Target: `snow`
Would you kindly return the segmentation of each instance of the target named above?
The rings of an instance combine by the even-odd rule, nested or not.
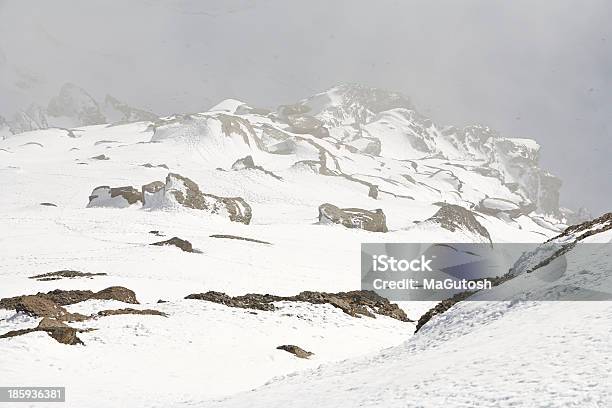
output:
[[[346,406],[535,405],[562,405],[571,401],[604,406],[610,402],[610,390],[600,381],[609,368],[611,305],[606,302],[543,302],[515,300],[521,295],[509,290],[507,302],[462,302],[412,336],[416,325],[383,316],[354,318],[329,305],[279,301],[275,312],[238,309],[204,301],[183,299],[190,294],[217,290],[233,296],[249,293],[293,295],[305,290],[334,292],[360,289],[360,244],[364,242],[471,242],[474,236],[426,222],[445,202],[471,209],[495,242],[542,242],[557,234],[552,218],[547,223],[533,213],[499,217],[477,212],[477,204],[486,199],[517,209],[526,199],[524,191],[512,191],[494,170],[503,163],[486,163],[487,144],[474,146],[477,131],[489,137],[489,129],[471,129],[465,145],[454,146],[459,134],[442,138],[442,131],[404,106],[380,112],[369,109],[363,135],[379,139],[383,149],[381,157],[358,150],[368,146],[350,140],[356,133],[350,113],[364,103],[359,97],[346,99],[342,86],[306,101],[322,121],[340,123],[330,134],[348,139],[293,134],[277,115],[236,114],[241,102],[228,99],[209,112],[163,118],[155,121],[26,132],[0,140],[0,298],[60,289],[101,290],[113,285],[134,289],[140,305],[93,299],[66,307],[69,311],[86,314],[127,307],[154,309],[167,313],[168,317],[140,315],[105,316],[70,325],[96,330],[79,333],[83,346],[61,345],[41,331],[0,341],[0,371],[14,385],[66,385],[69,407],[144,406]],[[97,186],[139,186],[164,179],[173,172],[196,181],[203,193],[224,197],[242,197],[254,210],[250,225],[158,200],[153,210],[137,204],[126,208],[107,196],[103,208],[86,208],[90,194]],[[319,205],[327,202],[342,208],[383,209],[390,232],[382,234],[317,223]],[[0,332],[35,327],[40,319],[0,309]],[[108,275],[50,281],[31,280],[30,276],[67,269]],[[186,253],[175,247],[149,245],[175,236],[190,241],[200,253]],[[406,302],[399,304],[411,319],[417,319],[433,304]],[[315,353],[310,359],[299,359],[275,347],[291,343]],[[232,163],[249,155],[264,169],[231,169]],[[601,263],[590,276],[592,286],[604,282]],[[233,235],[271,243],[214,238],[215,234]],[[549,281],[535,281],[543,291],[551,289]],[[378,198],[370,196],[371,185],[378,189]],[[420,139],[428,151],[414,148]],[[397,98],[395,94],[380,94],[380,98]],[[103,153],[109,160],[90,159]],[[144,167],[145,162],[168,167]],[[274,154],[281,143],[283,154]],[[516,142],[531,149],[530,142]]]

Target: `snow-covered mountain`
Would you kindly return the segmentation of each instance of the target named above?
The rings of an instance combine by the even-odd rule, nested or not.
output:
[[[131,107],[111,96],[107,95],[102,103],[97,102],[92,96],[83,89],[71,83],[67,83],[62,86],[58,95],[51,99],[46,108],[36,104],[30,105],[27,109],[17,112],[7,124],[12,134],[16,134],[34,130],[53,128],[68,128],[111,123],[123,123],[148,120],[154,120],[157,116],[152,113],[139,109]]]
[[[539,146],[532,140],[503,138],[487,127],[473,126],[463,129],[439,126],[417,112],[405,96],[356,85],[343,85],[271,112],[234,99],[223,101],[208,111],[157,118],[107,97],[103,105],[78,88],[67,84],[46,109],[34,107],[23,113],[23,132],[5,132],[0,141],[0,228],[3,232],[0,271],[0,348],[2,372],[16,384],[65,384],[70,397],[67,406],[179,406],[246,405],[251,394],[237,394],[263,385],[274,377],[287,376],[253,393],[253,405],[282,406],[294,393],[303,405],[325,403],[302,394],[318,386],[330,405],[337,405],[332,388],[359,388],[348,405],[401,405],[417,389],[427,397],[420,405],[438,405],[447,394],[433,392],[441,383],[467,385],[467,372],[496,373],[502,383],[511,375],[499,374],[504,356],[490,357],[491,371],[463,352],[483,346],[489,353],[514,346],[525,358],[535,358],[528,344],[569,327],[568,319],[543,319],[551,312],[592,322],[598,314],[606,324],[612,316],[606,302],[583,306],[565,304],[525,306],[509,295],[508,302],[461,302],[428,323],[415,336],[416,321],[435,304],[428,302],[393,303],[361,290],[360,243],[367,242],[544,242],[561,234],[571,213],[558,207],[559,181],[538,166]],[[610,401],[603,387],[592,383],[607,366],[589,359],[587,373],[563,378],[574,388],[587,384],[602,402]],[[553,340],[553,352],[535,348],[543,359],[560,349],[562,363],[574,363],[575,356],[566,353],[563,338]],[[602,328],[589,340],[582,331],[577,341],[593,343],[590,351],[599,354],[608,346],[598,341]],[[438,369],[457,351],[452,377]],[[494,405],[493,393],[474,391],[473,395]],[[535,395],[535,385],[524,378],[530,395]],[[474,401],[461,393],[458,401],[467,405]],[[569,275],[581,278],[580,264]],[[91,395],[105,394],[105,400],[92,401]],[[403,381],[416,387],[402,392]],[[293,372],[315,368],[294,378]],[[210,402],[230,396],[236,399]]]

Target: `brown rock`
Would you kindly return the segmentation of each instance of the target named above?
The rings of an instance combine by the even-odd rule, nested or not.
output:
[[[314,354],[314,353],[307,351],[303,349],[298,346],[292,345],[282,345],[277,347],[278,350],[283,350],[295,355],[296,357],[300,358],[307,359]]]
[[[92,299],[111,300],[115,300],[120,301],[125,303],[138,304],[135,293],[131,290],[124,287],[117,286],[113,286],[102,290],[96,293],[91,297]]]
[[[173,238],[166,240],[150,244],[150,245],[157,246],[166,246],[170,245],[175,246],[186,252],[194,252],[192,244],[189,241],[181,239],[177,237],[173,237]]]
[[[121,308],[123,309],[105,310],[98,312],[99,317],[100,316],[124,315],[128,314],[139,315],[155,315],[160,316],[167,317],[167,314],[158,310],[148,309]]]
[[[381,209],[377,209],[372,211],[356,208],[347,208],[341,209],[329,203],[324,203],[319,208],[319,222],[323,224],[339,224],[349,228],[357,228],[375,232],[387,232],[386,219],[385,215]]]

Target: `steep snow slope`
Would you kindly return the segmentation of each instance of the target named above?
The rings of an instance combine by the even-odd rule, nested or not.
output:
[[[239,407],[247,405],[251,407],[335,407],[339,405],[367,407],[473,406],[494,407],[529,406],[592,406],[603,407],[612,405],[612,389],[610,382],[612,343],[612,301],[588,302],[592,291],[612,293],[612,231],[608,230],[586,238],[583,243],[600,243],[577,247],[566,253],[567,268],[564,276],[552,282],[544,276],[546,272],[537,270],[529,274],[523,273],[503,284],[486,295],[506,300],[493,302],[481,301],[464,301],[431,321],[406,343],[375,355],[320,367],[314,370],[278,379],[254,391],[223,400],[202,402],[199,406]],[[541,302],[546,298],[555,300],[559,295],[584,301]],[[579,281],[583,290],[567,293],[564,289]],[[531,257],[539,258],[537,250]]]

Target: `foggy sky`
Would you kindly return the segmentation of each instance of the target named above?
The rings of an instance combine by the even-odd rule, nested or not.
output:
[[[353,82],[400,91],[411,98],[419,111],[433,118],[437,123],[459,125],[482,123],[497,129],[503,136],[533,138],[542,145],[541,166],[563,179],[561,203],[570,207],[587,206],[596,214],[612,210],[612,3],[607,1],[383,1],[284,0],[162,1],[42,1],[0,0],[0,114],[7,116],[35,101],[45,105],[64,82],[74,82],[101,99],[107,92],[132,105],[163,114],[204,110],[225,98],[236,98],[258,107],[270,107],[290,103],[342,82]]]

